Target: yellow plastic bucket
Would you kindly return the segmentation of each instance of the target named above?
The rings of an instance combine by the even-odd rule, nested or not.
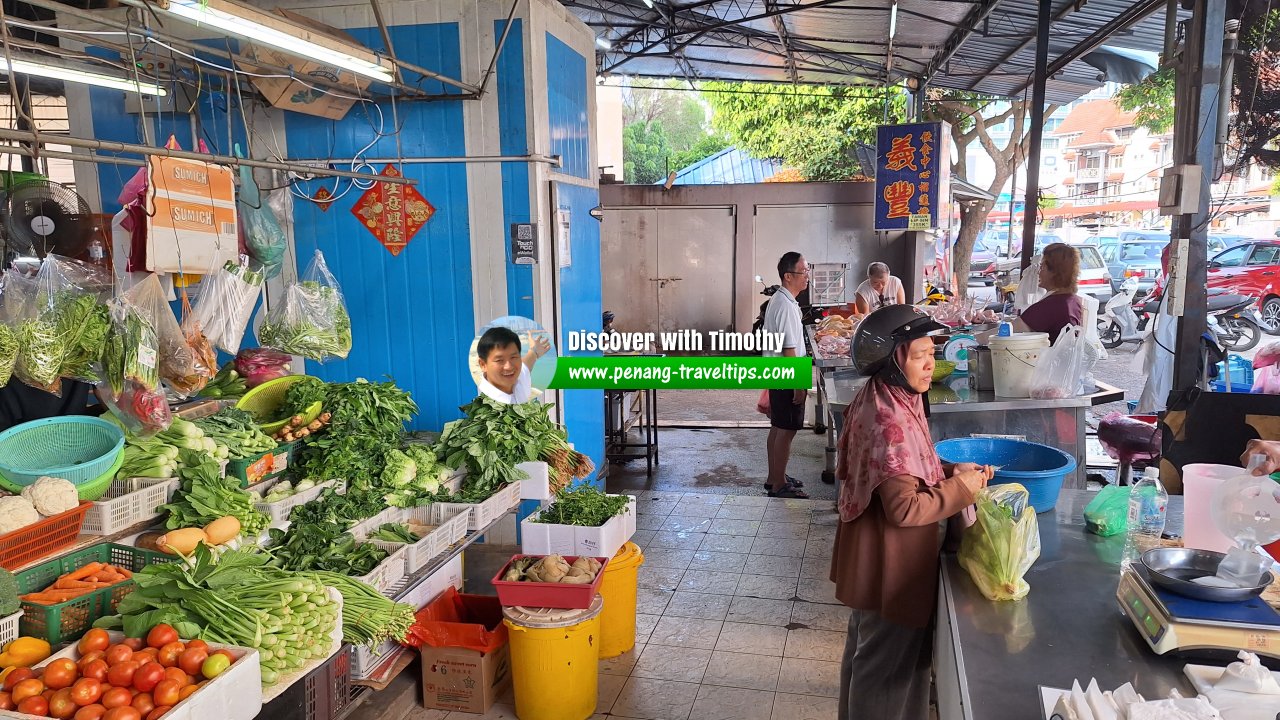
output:
[[[596,711],[598,683],[598,650],[604,601],[598,594],[588,610],[533,609],[518,607],[503,607],[504,623],[509,630],[511,659],[516,714],[519,720],[586,720]]]
[[[638,571],[645,559],[638,545],[627,541],[606,566],[599,591],[605,602],[605,608],[601,615],[601,629],[599,646],[599,658],[604,659],[616,657],[632,649],[635,644],[637,601]]]

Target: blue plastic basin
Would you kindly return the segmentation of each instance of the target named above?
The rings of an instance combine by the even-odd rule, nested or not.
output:
[[[1038,514],[1054,509],[1065,478],[1077,468],[1076,459],[1060,450],[1046,445],[1004,438],[958,438],[939,442],[934,446],[942,461],[949,463],[969,462],[1000,467],[989,484],[1019,483],[1028,490],[1030,502]]]

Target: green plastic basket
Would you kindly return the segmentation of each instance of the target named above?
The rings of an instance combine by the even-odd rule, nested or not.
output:
[[[267,420],[273,418],[284,401],[286,391],[295,383],[306,381],[322,382],[316,378],[305,375],[291,375],[266,382],[250,390],[236,402],[236,407],[251,413],[258,421],[264,433],[270,435],[278,431],[288,423],[287,419],[263,424]],[[322,404],[317,401],[311,405],[303,415],[305,424],[313,421],[322,413]]]
[[[52,645],[75,640],[85,633],[98,618],[115,613],[117,603],[135,588],[132,580],[100,589],[66,602],[50,605],[22,602],[23,615],[20,622],[21,635],[46,639]],[[62,575],[80,568],[92,562],[108,563],[136,572],[149,565],[175,561],[175,557],[127,546],[110,543],[101,543],[37,565],[15,575],[20,595],[40,591],[52,584]]]
[[[0,476],[22,489],[42,476],[64,478],[78,486],[97,482],[122,455],[125,437],[120,427],[108,421],[88,416],[63,416],[27,422],[0,433]]]

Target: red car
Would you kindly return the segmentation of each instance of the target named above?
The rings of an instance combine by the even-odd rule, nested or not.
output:
[[[1207,287],[1232,289],[1241,294],[1259,297],[1258,311],[1265,329],[1271,334],[1280,333],[1280,240],[1262,239],[1231,247],[1215,255],[1209,262]]]

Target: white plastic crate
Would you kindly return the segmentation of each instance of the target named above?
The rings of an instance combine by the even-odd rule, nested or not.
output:
[[[159,507],[169,502],[181,482],[175,479],[132,478],[124,480],[113,480],[106,493],[98,500],[93,502],[86,513],[81,532],[90,535],[111,535],[122,531],[136,524],[160,516]]]
[[[392,589],[404,579],[406,567],[405,563],[406,547],[402,544],[377,541],[367,541],[390,552],[389,556],[367,575],[356,578],[388,597],[392,597]]]
[[[411,574],[423,568],[435,557],[445,552],[455,543],[463,539],[467,533],[469,521],[469,512],[460,510],[449,513],[439,513],[444,519],[440,522],[431,506],[403,509],[399,522],[405,522],[412,520],[424,525],[436,525],[435,529],[416,543],[406,546],[406,573]]]
[[[0,619],[0,646],[6,646],[12,641],[18,638],[20,634],[19,627],[21,618],[23,613],[20,609],[18,612]]]
[[[353,646],[351,673],[354,679],[362,680],[368,678],[379,665],[392,653],[400,647],[398,642],[387,640],[371,649],[363,645]]]
[[[366,538],[384,524],[390,522],[394,522],[400,511],[400,508],[388,507],[374,516],[361,521],[352,526],[348,531],[360,541]]]
[[[429,506],[432,511],[430,524],[441,525],[459,511],[469,512],[468,533],[481,530],[520,503],[520,483],[512,483],[499,490],[489,498],[479,503],[434,503]]]
[[[327,488],[336,485],[337,480],[329,480],[316,484],[313,488],[274,502],[254,502],[254,508],[270,517],[272,524],[288,520],[292,509],[315,499]],[[285,480],[282,476],[256,484],[252,489],[265,497],[274,486]]]

